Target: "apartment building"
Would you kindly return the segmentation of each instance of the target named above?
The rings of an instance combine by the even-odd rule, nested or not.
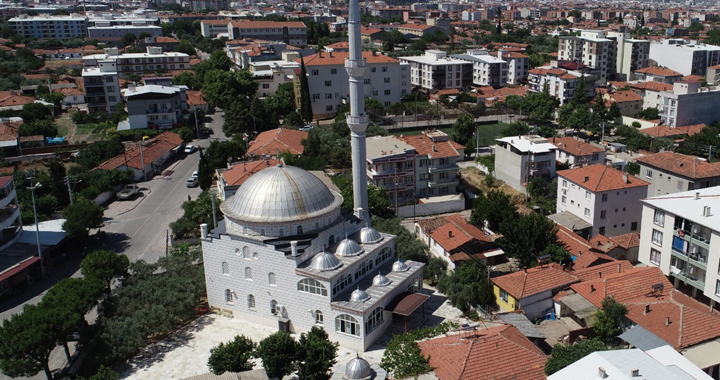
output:
[[[643,101],[642,106],[643,109],[650,108],[657,108],[659,111],[662,107],[662,97],[661,93],[665,91],[672,91],[673,85],[661,82],[638,82],[629,84],[630,89],[642,97]]]
[[[615,41],[607,38],[606,37],[605,31],[583,30],[580,36],[561,36],[559,40],[558,59],[581,63],[595,70],[598,70],[597,85],[605,85],[607,81],[614,77],[616,69],[616,48]]]
[[[437,50],[427,50],[424,56],[402,57],[398,57],[401,62],[409,64],[410,68],[410,84],[415,87],[418,87],[427,92],[446,89],[467,89],[472,85],[473,79],[473,63],[471,62],[447,56],[446,52]]]
[[[228,25],[231,21],[226,19],[227,20],[201,20],[201,33],[203,37],[208,38],[216,38],[220,35],[228,35]]]
[[[189,0],[189,4],[192,11],[197,12],[205,10],[224,10],[229,8],[229,4],[228,0]]]
[[[116,104],[122,101],[121,97],[118,72],[116,62],[112,61],[99,61],[95,67],[83,67],[82,74],[88,110],[91,114],[99,112],[105,112],[109,115],[113,112]]]
[[[666,125],[672,128],[681,127],[700,123],[709,125],[720,120],[720,107],[716,106],[720,103],[720,87],[702,87],[702,83],[698,81],[680,81],[673,84],[673,91],[661,92],[662,102],[660,109],[661,122]]]
[[[104,48],[105,54],[88,55],[83,58],[84,67],[92,67],[97,66],[99,62],[115,62],[118,74],[121,76],[129,74],[141,74],[147,72],[169,71],[182,70],[190,70],[189,58],[188,54],[176,52],[163,52],[161,47],[147,46],[147,53],[135,53],[119,54],[118,48]]]
[[[650,40],[644,40],[632,39],[624,30],[619,31],[606,31],[606,37],[615,41],[615,80],[633,80],[633,73],[637,70],[645,68],[649,66],[649,60]]]
[[[534,135],[526,136],[513,136],[497,139],[494,147],[495,159],[495,175],[497,179],[501,180],[518,191],[525,191],[525,184],[535,176],[545,176],[549,178],[555,177],[556,159],[556,153],[557,147],[544,138]]]
[[[646,197],[649,183],[636,177],[630,176],[625,173],[604,164],[597,164],[579,168],[557,171],[558,185],[556,215],[565,212],[571,214],[576,218],[571,218],[572,224],[564,226],[575,231],[585,224],[589,224],[587,238],[600,234],[606,236],[616,236],[638,231],[640,227],[642,208],[639,200]]]
[[[683,75],[698,75],[702,76],[706,75],[707,68],[713,66],[720,64],[720,47],[681,39],[669,39],[658,42],[651,43],[650,48],[650,59],[654,61],[658,66],[662,66],[681,73]]]
[[[605,163],[605,151],[603,148],[593,145],[572,137],[558,137],[552,139],[552,143],[557,147],[556,154],[556,162],[566,164],[573,168]]]
[[[653,197],[642,200],[642,227],[639,252],[639,261],[649,266],[659,267],[665,275],[669,277],[675,288],[690,293],[694,298],[700,293],[709,299],[712,307],[720,300],[720,245],[720,214],[716,210],[720,209],[720,187],[713,187]]]
[[[586,84],[586,97],[590,98],[594,96],[597,76],[576,71],[571,71],[555,67],[539,67],[529,71],[528,76],[529,92],[542,92],[546,87],[551,95],[559,100],[561,105],[573,98],[576,89],[583,77]]]
[[[422,37],[426,35],[429,35],[441,30],[441,29],[436,26],[432,25],[422,24],[404,24],[399,26],[398,26],[397,30],[402,33],[406,35],[413,35],[418,37]]]
[[[306,27],[304,23],[300,21],[260,21],[238,20],[233,20],[228,23],[227,32],[230,40],[235,40],[248,38],[271,41],[280,41],[295,46],[302,46],[307,45],[307,36]]]
[[[682,80],[683,75],[679,72],[663,67],[653,66],[655,67],[649,67],[633,71],[635,79],[639,81],[650,82],[659,82],[668,84],[672,84],[678,81]]]
[[[265,98],[276,93],[279,86],[284,83],[291,82],[295,71],[299,69],[300,65],[293,61],[262,61],[258,62],[251,62],[249,65],[249,70],[259,85],[256,95],[259,98]]]
[[[125,25],[123,26],[140,25],[160,25],[160,19],[156,16],[149,14],[123,13],[124,14],[112,13],[90,12],[89,11],[87,25],[88,27],[105,26],[118,26]]]
[[[349,89],[348,73],[345,69],[345,59],[349,57],[349,52],[321,52],[304,58],[308,80],[313,112],[316,118],[332,116],[336,114],[339,106],[348,99]],[[397,59],[373,52],[365,51],[361,53],[367,64],[367,68],[364,81],[365,97],[370,97],[377,100],[386,107],[401,100],[402,96],[411,92],[410,73],[409,65],[402,63]],[[296,75],[295,88],[299,92],[299,76]],[[296,95],[296,103],[301,99]],[[295,62],[300,63],[299,58]]]
[[[182,114],[187,112],[188,108],[186,91],[188,87],[182,86],[173,86],[151,85],[137,86],[131,85],[126,89],[121,90],[122,95],[126,103],[126,107],[128,115],[128,120],[119,124],[117,129],[136,129],[155,128],[168,129],[182,125]]]
[[[616,103],[622,116],[636,117],[642,109],[643,103],[643,97],[631,90],[627,90],[623,91],[616,91],[603,94],[603,99],[607,104]]]
[[[4,250],[19,238],[22,231],[22,223],[18,198],[16,192],[14,180],[13,176],[4,176],[0,178],[0,227],[2,227],[3,234],[0,237],[0,250]],[[7,284],[0,280],[0,295],[7,288]]]
[[[720,186],[720,163],[712,163],[696,157],[673,152],[662,152],[637,158],[636,162],[640,165],[639,177],[650,183],[648,196],[658,196],[717,186]]]
[[[87,28],[88,38],[97,40],[105,43],[118,44],[121,42],[123,36],[127,34],[132,34],[138,37],[143,33],[146,33],[153,37],[162,37],[162,29],[160,26],[152,25],[99,25]]]
[[[432,130],[417,136],[410,136],[398,137],[398,139],[413,147],[415,151],[414,162],[414,168],[415,176],[414,180],[415,190],[415,196],[422,198],[454,194],[459,183],[458,173],[460,168],[457,163],[464,157],[464,146],[452,141],[446,133],[438,130]]]
[[[367,172],[368,182],[387,193],[390,204],[401,206],[414,199],[415,191],[415,148],[394,136],[374,136],[366,139],[366,146]]]
[[[76,38],[83,38],[87,36],[87,17],[75,14],[68,16],[62,16],[40,15],[34,16],[22,15],[9,19],[8,23],[11,29],[16,33],[25,37],[30,37],[40,39],[51,39],[66,40]]]
[[[508,63],[507,85],[519,85],[528,79],[529,65],[529,58],[527,55],[517,52],[499,50],[497,53],[499,58],[501,58]]]
[[[466,54],[457,54],[451,55],[451,58],[473,63],[472,64],[472,84],[480,86],[492,86],[496,88],[501,87],[506,85],[508,81],[508,63],[504,60],[496,56],[490,55],[488,51],[483,49],[467,50]]]

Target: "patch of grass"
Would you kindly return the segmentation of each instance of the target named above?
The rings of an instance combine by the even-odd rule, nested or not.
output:
[[[97,125],[95,124],[90,123],[88,124],[78,124],[76,134],[89,134],[95,129]]]
[[[62,137],[67,136],[67,135],[69,131],[69,127],[66,125],[57,124],[59,125],[57,126],[58,132],[58,137]]]

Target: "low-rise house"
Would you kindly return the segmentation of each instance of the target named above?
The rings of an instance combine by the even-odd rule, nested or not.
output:
[[[148,37],[138,41],[137,44],[139,47],[152,46],[160,47],[164,51],[168,52],[172,51],[179,45],[180,41],[177,39],[172,37],[158,36]]]
[[[469,223],[459,214],[454,214],[415,221],[415,235],[428,246],[432,255],[442,259],[447,263],[450,270],[454,270],[456,266],[467,260],[479,260],[487,264],[493,264],[498,255],[504,257],[504,252],[494,243],[492,239],[481,230]]]
[[[302,141],[308,137],[308,132],[295,130],[284,128],[278,128],[260,133],[249,145],[246,156],[253,158],[257,158],[266,159],[272,157],[277,158],[277,155],[287,151],[292,155],[297,156],[302,155],[304,148]]]
[[[143,129],[153,127],[166,128],[170,128],[182,125],[182,114],[187,112],[188,108],[186,91],[188,87],[182,86],[172,86],[150,85],[138,86],[132,85],[121,91],[124,98],[127,104],[128,121],[119,123],[118,129]]]
[[[267,160],[247,161],[231,163],[228,168],[222,168],[216,170],[218,192],[221,200],[225,201],[231,197],[246,180],[256,173],[266,168],[278,165],[278,159],[269,159]]]
[[[13,110],[22,110],[23,106],[35,102],[35,98],[21,95],[15,90],[8,91],[0,91],[0,111]]]
[[[70,86],[72,87],[53,88],[53,92],[57,92],[63,95],[63,99],[62,103],[64,107],[68,108],[82,104],[85,104],[85,94],[81,91],[75,86]]]
[[[545,317],[548,312],[552,311],[553,305],[553,298],[558,292],[579,281],[577,277],[568,272],[560,264],[553,263],[523,270],[509,274],[492,278],[493,290],[496,298],[496,302],[500,309],[507,311],[523,310],[530,320]]]
[[[134,180],[137,181],[151,178],[153,174],[160,174],[166,162],[180,151],[184,145],[183,140],[176,134],[172,132],[165,132],[155,137],[126,148],[125,152],[114,157],[100,164],[95,170],[131,170],[135,173]]]
[[[643,98],[642,109],[652,108],[656,108],[659,110],[662,106],[662,98],[661,93],[664,91],[672,91],[674,85],[662,82],[638,82],[627,85],[635,92]]]
[[[588,231],[582,235],[591,237],[597,235],[614,236],[639,231],[642,211],[640,200],[646,197],[649,183],[606,165],[598,164],[580,168],[558,171],[557,214],[568,213],[574,216],[568,223],[559,222],[574,231],[578,230],[578,225],[589,225]]]
[[[660,125],[638,129],[638,132],[655,138],[662,137],[677,139],[683,138],[685,136],[692,136],[700,132],[707,127],[705,124],[696,124],[692,125],[688,125],[674,128],[666,125]]]
[[[557,145],[556,156],[556,162],[568,165],[572,168],[580,167],[598,164],[603,164],[605,161],[605,151],[603,148],[593,145],[572,137],[560,137],[552,139],[552,144]]]
[[[5,157],[17,156],[21,154],[20,149],[20,137],[19,133],[20,127],[23,123],[22,118],[16,117],[10,118],[0,118],[0,145]]]
[[[429,364],[438,380],[490,379],[536,380],[545,378],[544,369],[547,358],[542,351],[529,340],[515,327],[511,325],[498,326],[445,336],[423,341],[418,343],[423,354],[429,358]]]
[[[643,101],[643,97],[639,95],[634,91],[630,90],[624,91],[616,91],[611,93],[607,93],[602,96],[607,105],[614,103],[616,103],[622,116],[636,117],[641,110],[642,112]]]
[[[635,78],[640,81],[649,82],[659,82],[663,83],[672,84],[679,80],[683,77],[682,73],[663,67],[654,66],[656,67],[649,67],[641,69],[634,71]]]
[[[202,90],[195,91],[193,90],[187,90],[186,92],[188,108],[188,111],[192,113],[198,111],[205,113],[209,112],[208,111],[208,102],[204,99],[204,95]]]
[[[549,178],[555,177],[556,167],[556,153],[557,147],[546,139],[535,135],[527,136],[513,136],[497,139],[494,147],[495,157],[495,177],[518,191],[525,191],[525,184],[535,176],[545,176]]]
[[[648,196],[657,196],[716,186],[720,185],[720,163],[711,163],[696,157],[673,152],[662,152],[637,158],[636,162],[641,166],[638,176],[649,183]]]
[[[397,30],[405,35],[410,35],[418,37],[429,35],[441,30],[441,29],[433,25],[421,24],[405,24],[397,26]]]

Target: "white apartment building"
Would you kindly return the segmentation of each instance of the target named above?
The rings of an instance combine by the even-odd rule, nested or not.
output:
[[[495,177],[519,191],[525,191],[525,185],[532,177],[540,175],[551,178],[555,177],[556,159],[556,153],[557,147],[544,138],[534,135],[527,136],[514,136],[497,139],[494,147],[495,159]]]
[[[674,287],[682,291],[689,291],[694,298],[700,292],[710,299],[712,308],[720,299],[720,274],[717,270],[720,266],[720,212],[720,187],[712,187],[655,197],[642,200],[642,229],[640,238],[639,261],[647,265],[659,267],[674,283]]]
[[[529,56],[520,53],[500,50],[498,53],[498,57],[502,57],[502,59],[508,63],[507,85],[520,85],[528,78],[529,66]]]
[[[349,90],[348,74],[345,69],[345,59],[349,57],[349,52],[321,52],[304,58],[311,98],[313,114],[316,118],[335,115],[340,105],[348,98]],[[402,96],[411,92],[410,75],[409,65],[401,63],[398,59],[392,58],[375,52],[365,51],[362,54],[367,63],[366,76],[364,80],[365,97],[370,97],[377,100],[386,107],[401,100]],[[299,78],[295,81],[296,91],[299,91]],[[299,96],[296,96],[296,102],[299,102]],[[300,63],[300,59],[294,62]]]
[[[25,37],[32,37],[40,39],[52,39],[65,40],[75,38],[83,38],[87,36],[87,25],[88,19],[84,16],[75,14],[68,16],[60,16],[42,15],[34,16],[22,15],[9,19],[8,23],[11,29],[16,33]]]
[[[387,194],[391,205],[404,205],[408,200],[412,200],[415,193],[415,148],[394,136],[374,136],[366,139],[366,146],[367,172],[368,182],[380,189],[384,189]]]
[[[414,161],[415,173],[414,185],[415,189],[415,196],[422,198],[454,194],[459,183],[458,173],[460,168],[457,163],[464,157],[464,146],[450,140],[447,134],[438,130],[433,130],[418,136],[405,136],[396,138],[413,147],[415,151]]]
[[[183,86],[168,86],[154,85],[136,86],[132,85],[121,91],[122,95],[127,105],[128,121],[119,123],[118,129],[143,129],[153,127],[158,127],[162,129],[168,129],[182,125],[182,114],[188,110],[187,97],[186,93],[187,87]]]
[[[283,22],[277,21],[264,21],[234,20],[228,22],[227,32],[231,40],[235,40],[248,38],[271,41],[281,41],[294,46],[302,46],[307,45],[306,25],[300,21],[287,21]]]
[[[615,58],[616,56],[616,50],[615,41],[607,38],[605,31],[583,30],[580,36],[564,36],[559,39],[558,59],[581,63],[599,72],[597,80],[597,85],[605,85],[609,79],[613,76],[616,70]]]
[[[574,96],[575,90],[583,77],[583,73],[578,71],[569,71],[561,68],[545,67],[539,67],[528,71],[529,92],[541,92],[547,87],[550,95],[556,98],[563,104]],[[586,73],[584,76],[586,85],[586,95],[589,99],[594,96],[597,76]]]
[[[124,35],[128,34],[132,34],[138,37],[142,33],[147,33],[154,37],[162,36],[162,29],[160,26],[152,25],[100,25],[87,28],[88,34],[88,38],[108,43],[120,43]]]
[[[663,66],[681,73],[684,75],[696,75],[705,76],[708,67],[714,66],[720,64],[720,47],[681,39],[670,39],[659,42],[653,42],[650,46],[650,53],[649,57],[659,66]]]
[[[147,14],[123,13],[124,14],[93,12],[88,12],[88,19],[87,23],[88,27],[103,26],[118,26],[123,25],[127,26],[136,25],[160,25],[159,17],[153,15]]]
[[[709,162],[703,159],[669,151],[638,157],[636,161],[640,167],[639,177],[650,183],[648,196],[657,196],[683,192],[695,189],[720,186],[720,162]]]
[[[575,216],[578,222],[572,222],[575,227],[565,226],[577,230],[582,223],[589,223],[588,238],[598,234],[606,236],[616,236],[638,231],[641,223],[642,206],[639,200],[647,197],[648,183],[604,164],[597,164],[580,168],[558,171],[557,214],[566,212]]]
[[[483,49],[467,50],[466,54],[457,54],[451,55],[451,58],[466,61],[472,63],[472,84],[480,86],[487,86],[500,87],[505,86],[508,80],[508,63],[502,59],[496,56],[490,55],[488,51]]]
[[[249,70],[259,85],[256,95],[259,98],[264,98],[276,93],[279,85],[284,83],[293,82],[294,72],[300,68],[299,64],[291,60],[289,61],[262,61],[249,63]],[[292,56],[299,56],[297,53]]]
[[[639,82],[628,84],[632,90],[643,98],[642,109],[653,108],[657,108],[659,111],[662,107],[663,102],[662,99],[662,92],[667,91],[672,91],[673,85],[661,82]]]
[[[720,121],[720,91],[720,87],[703,87],[701,82],[682,81],[673,83],[673,92],[668,91],[660,93],[662,100],[662,104],[660,110],[660,114],[662,123],[673,128],[702,123],[707,125],[711,125],[715,122]]]
[[[447,56],[446,52],[437,50],[427,50],[424,56],[403,57],[399,57],[399,60],[410,65],[410,82],[412,86],[421,88],[426,91],[430,91],[446,89],[465,89],[471,87],[473,80],[473,63],[471,62]]]
[[[216,38],[220,35],[228,35],[228,25],[230,22],[230,20],[201,20],[201,33],[203,37],[210,38]]]
[[[558,137],[552,139],[552,143],[557,147],[556,154],[556,162],[569,164],[568,165],[573,168],[605,163],[605,151],[603,148],[593,145],[572,137]]]
[[[117,70],[116,62],[112,61],[99,61],[95,67],[84,67],[82,71],[85,93],[89,113],[105,112],[109,115],[113,112],[116,104],[122,101],[120,92],[119,77]]]
[[[668,84],[672,84],[678,81],[681,81],[683,76],[682,74],[676,71],[667,68],[656,66],[641,69],[634,71],[634,78],[639,81],[652,82],[659,82]]]
[[[147,46],[147,53],[139,53],[119,54],[118,48],[104,48],[105,54],[88,55],[83,58],[84,67],[90,67],[97,66],[100,61],[113,61],[116,63],[117,71],[121,76],[132,73],[139,74],[146,72],[168,71],[179,70],[190,70],[189,58],[188,54],[176,52],[163,52],[161,47]]]
[[[634,79],[632,76],[635,71],[649,66],[649,60],[650,40],[644,40],[632,39],[625,31],[607,31],[606,35],[608,39],[615,40],[615,79],[625,81]]]

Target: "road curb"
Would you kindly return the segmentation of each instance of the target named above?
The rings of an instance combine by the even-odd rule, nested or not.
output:
[[[137,208],[140,203],[152,192],[152,190],[148,188],[144,188],[148,191],[146,192],[147,193],[143,192],[143,195],[139,201],[132,207],[122,212],[117,214],[118,215],[113,216],[113,218],[118,216],[123,215],[128,212],[132,211]]]

